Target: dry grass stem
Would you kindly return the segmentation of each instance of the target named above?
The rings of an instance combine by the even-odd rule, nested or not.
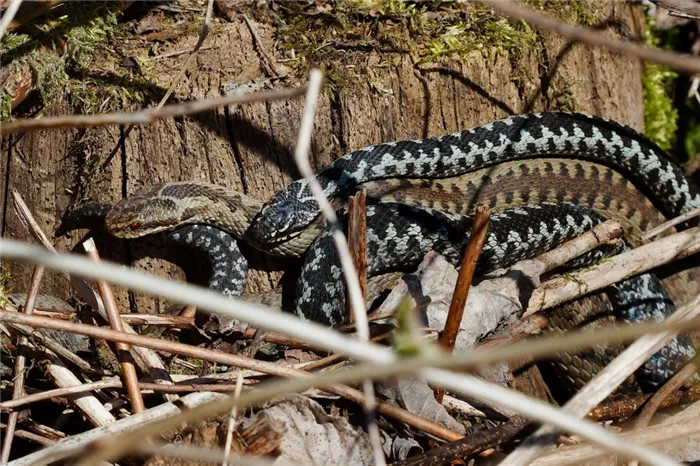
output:
[[[198,113],[228,105],[250,103],[275,100],[288,100],[302,95],[305,91],[304,87],[285,89],[264,92],[255,92],[242,95],[228,95],[215,98],[192,101],[163,107],[159,109],[152,109],[128,113],[118,113],[91,115],[78,115],[63,117],[32,119],[22,119],[11,122],[4,123],[0,129],[0,135],[20,133],[42,129],[55,129],[69,127],[77,129],[91,127],[113,125],[126,125],[148,123],[164,118],[181,116]]]
[[[455,286],[444,330],[440,336],[439,343],[448,353],[452,353],[461,324],[468,293],[472,283],[476,265],[485,244],[490,210],[487,206],[479,205],[476,209],[474,221],[468,242],[465,248],[461,265]],[[445,394],[443,390],[436,388],[435,395],[436,400],[441,404]]]
[[[150,422],[171,418],[184,410],[189,410],[208,402],[225,398],[223,394],[207,393],[193,393],[179,399],[177,403],[168,402],[147,410],[119,420],[111,424],[87,431],[64,439],[52,446],[27,455],[11,462],[10,466],[33,466],[41,464],[50,464],[70,457],[85,452],[92,443],[111,438],[123,433],[135,430]],[[140,438],[135,447],[144,441]]]
[[[533,26],[556,32],[573,41],[578,41],[602,47],[612,51],[639,58],[639,59],[665,65],[674,70],[691,74],[700,73],[700,58],[690,54],[680,54],[660,49],[654,49],[629,41],[618,40],[594,30],[563,23],[552,17],[538,12],[530,8],[522,6],[511,0],[479,0],[483,3],[512,18],[523,20]]]
[[[138,377],[133,359],[130,352],[130,348],[128,344],[117,342],[115,346],[117,353],[117,357],[120,363],[133,413],[144,411],[145,407],[138,384]],[[97,284],[105,308],[109,322],[113,330],[124,333],[124,325],[119,313],[118,307],[110,286],[105,280],[99,280]],[[88,257],[95,262],[99,262],[100,258],[93,239],[91,238],[83,243],[83,245]]]
[[[641,274],[653,268],[691,255],[700,251],[700,226],[687,230],[622,253],[596,265],[585,269],[572,272],[563,277],[555,278],[544,283],[534,291],[530,299],[528,308],[524,317],[603,288],[635,275]]]
[[[0,40],[1,40],[13,19],[19,8],[22,3],[22,0],[10,0],[9,4],[2,15],[0,19]]]
[[[235,427],[238,407],[234,406],[231,411],[228,421],[226,439],[224,449],[224,457],[222,461],[222,466],[228,466],[228,463],[231,451],[231,446],[233,438],[233,434]],[[236,398],[240,397],[243,381],[243,375],[241,371],[237,371],[237,378],[235,392],[233,396]]]
[[[675,422],[666,423],[618,435],[621,439],[641,445],[657,445],[662,448],[664,444],[677,445],[678,439],[688,439],[700,433],[700,418],[695,417],[689,419],[685,418]],[[544,454],[539,458],[530,463],[533,466],[559,466],[565,464],[600,464],[601,457],[607,454],[593,445],[586,443],[579,445],[561,448]],[[675,462],[671,464],[682,464]]]
[[[654,354],[663,347],[676,336],[678,332],[671,331],[652,335],[645,335],[632,344],[601,371],[582,388],[562,407],[563,411],[575,416],[584,417],[591,410],[606,398],[628,377]],[[558,436],[557,430],[551,426],[546,425],[539,428],[531,437],[515,450],[501,463],[505,466],[530,464],[547,446],[546,438],[553,442]],[[668,323],[675,323],[697,319],[700,315],[700,296],[697,296],[694,300],[679,309],[665,321]]]
[[[155,455],[160,455],[176,459],[181,464],[182,460],[188,460],[194,464],[215,464],[222,463],[222,466],[226,466],[226,462],[229,457],[223,449],[213,449],[210,447],[199,447],[194,445],[180,444],[150,444],[145,442],[137,448],[140,453]],[[259,456],[234,454],[232,458],[237,466],[272,466],[276,464],[274,460]]]
[[[310,163],[309,152],[317,103],[323,80],[323,73],[319,70],[315,69],[310,72],[303,114],[294,155],[295,161],[301,175],[305,178],[312,193],[329,225],[333,230],[333,238],[340,261],[343,274],[345,281],[358,338],[363,341],[369,341],[369,326],[366,313],[366,303],[363,295],[347,240],[338,225],[338,220],[332,205],[326,197],[320,184],[315,177]],[[379,430],[374,419],[375,402],[374,386],[369,379],[363,382],[364,400],[364,408],[370,422],[367,427],[374,454],[374,463],[378,466],[383,466],[385,462]]]

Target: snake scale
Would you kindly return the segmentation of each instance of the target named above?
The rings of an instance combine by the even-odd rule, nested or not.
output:
[[[364,188],[373,202],[367,209],[369,275],[414,268],[428,250],[435,249],[457,264],[472,221],[469,215],[477,203],[488,203],[497,213],[492,215],[487,242],[479,264],[479,272],[486,272],[538,254],[576,236],[605,218],[615,218],[625,226],[632,244],[638,243],[640,234],[666,219],[700,206],[700,195],[681,169],[672,163],[653,142],[629,127],[606,119],[580,114],[555,112],[514,116],[465,131],[418,141],[402,141],[374,145],[348,154],[327,166],[316,175],[327,196],[339,202],[357,188]],[[260,250],[280,256],[304,256],[301,277],[297,283],[295,314],[330,325],[342,324],[344,316],[344,284],[330,236],[305,180],[298,180],[277,193],[266,205],[219,186],[190,181],[156,185],[115,205],[80,208],[63,220],[68,225],[92,214],[104,218],[107,229],[116,236],[131,238],[162,231],[170,238],[207,252],[214,260],[209,286],[229,294],[241,294],[248,264],[238,250],[235,238],[244,239]],[[673,300],[681,297],[689,278],[669,279],[670,297],[654,274],[643,274],[612,287],[606,293],[622,321],[661,320],[674,310]],[[651,387],[656,387],[695,354],[689,337],[681,335],[650,359],[637,373]]]

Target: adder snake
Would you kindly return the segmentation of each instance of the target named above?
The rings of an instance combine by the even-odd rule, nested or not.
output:
[[[360,186],[368,191],[369,198],[382,202],[368,207],[369,274],[415,267],[425,253],[434,248],[456,263],[471,221],[469,215],[477,203],[486,202],[499,213],[492,216],[489,237],[479,265],[482,272],[505,266],[560,244],[606,217],[621,220],[634,244],[641,233],[666,219],[700,206],[700,195],[681,169],[669,161],[655,144],[629,127],[604,119],[581,114],[547,113],[514,116],[472,129],[432,139],[386,143],[355,151],[330,164],[316,175],[327,196],[338,199]],[[191,181],[160,184],[113,206],[92,211],[106,216],[106,226],[115,236],[134,237],[166,230],[171,239],[184,242],[219,256],[209,286],[236,295],[244,288],[246,265],[241,255],[230,256],[237,247],[230,235],[247,240],[259,250],[288,257],[306,254],[297,286],[295,312],[300,316],[332,325],[342,324],[344,309],[344,286],[329,234],[319,216],[319,210],[305,180],[298,180],[276,194],[266,205],[221,187]],[[645,274],[613,287],[608,293],[624,320],[663,319],[674,307],[655,275]],[[642,372],[654,387],[695,354],[688,336],[680,336],[649,361]],[[669,279],[671,298],[681,299],[689,287],[687,277]],[[91,213],[89,207],[73,214],[75,218]]]

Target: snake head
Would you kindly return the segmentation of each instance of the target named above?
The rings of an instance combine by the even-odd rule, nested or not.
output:
[[[163,185],[156,185],[148,189],[138,193],[119,202],[110,210],[105,220],[105,224],[109,232],[116,237],[129,239],[136,238],[171,229],[185,223],[193,214],[174,200],[160,195]]]

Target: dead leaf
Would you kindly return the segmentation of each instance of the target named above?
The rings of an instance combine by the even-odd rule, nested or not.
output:
[[[373,465],[373,455],[366,433],[353,427],[344,417],[334,417],[327,415],[320,404],[306,397],[299,395],[294,395],[286,398],[242,421],[245,425],[255,423],[262,415],[271,421],[285,426],[286,432],[281,439],[279,447],[280,456],[275,460],[275,465],[328,465],[335,464],[358,465]]]

